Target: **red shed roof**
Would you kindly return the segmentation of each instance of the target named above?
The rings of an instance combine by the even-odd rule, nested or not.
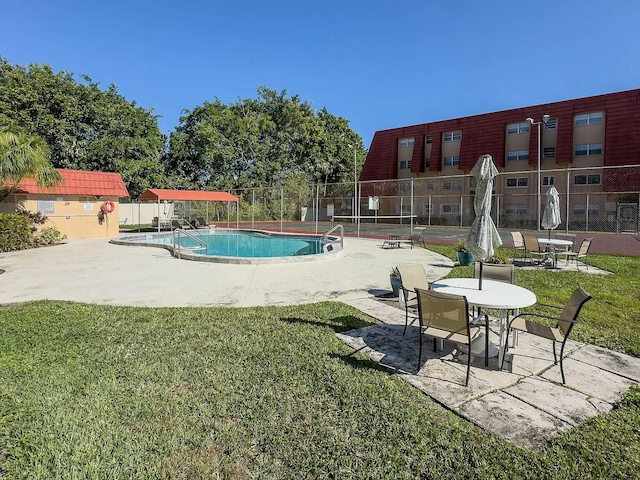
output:
[[[176,190],[148,189],[137,198],[140,200],[151,200],[155,201],[162,200],[193,201],[230,201],[237,202],[239,198],[226,192],[204,191]]]
[[[18,185],[15,193],[61,195],[84,195],[128,197],[129,194],[120,174],[118,173],[85,171],[62,169],[56,169],[63,178],[63,182],[56,186],[48,188],[38,186],[34,178],[25,178]]]

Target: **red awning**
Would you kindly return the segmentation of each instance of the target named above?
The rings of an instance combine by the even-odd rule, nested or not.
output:
[[[119,173],[83,171],[64,169],[56,169],[63,178],[63,182],[53,187],[40,187],[33,178],[24,178],[17,186],[16,193],[59,195],[80,195],[124,197],[128,197],[129,194],[123,181]]]
[[[165,200],[184,201],[216,201],[237,202],[239,198],[226,192],[204,191],[176,190],[148,189],[139,196],[137,200],[161,201]]]

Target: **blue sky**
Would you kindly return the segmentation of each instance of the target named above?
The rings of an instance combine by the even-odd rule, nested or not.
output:
[[[87,75],[105,88],[113,82],[128,100],[160,114],[159,125],[165,134],[177,127],[182,109],[191,109],[217,97],[225,103],[255,96],[259,85],[296,94],[318,109],[326,107],[332,114],[346,118],[368,147],[375,131],[420,123],[631,89],[640,87],[640,3],[636,0],[563,0],[550,2],[456,1],[357,2],[326,0],[322,2],[250,1],[140,0],[97,2],[62,0],[0,0],[0,55],[14,65],[50,64],[54,70]]]

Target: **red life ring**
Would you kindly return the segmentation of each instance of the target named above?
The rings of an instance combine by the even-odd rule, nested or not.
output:
[[[114,202],[110,201],[106,201],[102,203],[101,209],[106,213],[111,213],[115,210],[115,206]]]

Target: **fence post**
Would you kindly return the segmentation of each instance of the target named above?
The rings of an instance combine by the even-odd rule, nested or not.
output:
[[[359,181],[357,184],[357,203],[356,201],[357,207],[356,217],[357,225],[357,238],[360,238],[360,212],[361,204],[360,206],[361,190],[361,184]]]
[[[585,208],[586,206],[585,215],[585,232],[588,232],[589,230],[589,194],[587,194],[586,197],[586,203]]]
[[[318,229],[319,209],[319,183],[317,183],[316,186],[315,210],[315,233],[317,234],[318,233]]]
[[[428,226],[431,226],[431,216],[432,204],[432,200],[431,195],[429,195],[428,200],[429,204],[428,213]]]
[[[463,227],[463,197],[461,194],[460,199],[460,227]]]
[[[569,167],[566,171],[567,176],[566,181],[566,217],[565,215],[566,221],[566,228],[565,232],[568,233],[569,231],[569,220],[570,220],[569,216],[570,208],[570,193],[569,189],[570,187],[570,170]]]
[[[284,188],[282,187],[280,188],[281,194],[281,200],[280,219],[280,232],[283,232],[283,222],[284,202]]]
[[[415,179],[411,178],[410,189],[411,202],[410,209],[410,234],[414,234],[413,233],[414,224],[413,226],[414,211],[414,180]]]

